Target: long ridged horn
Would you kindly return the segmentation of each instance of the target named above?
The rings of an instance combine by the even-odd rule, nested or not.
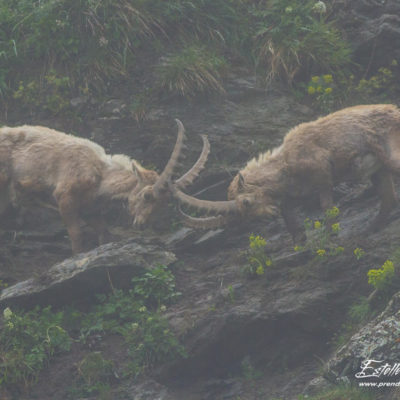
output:
[[[225,201],[217,201],[201,200],[186,194],[181,191],[174,185],[170,183],[170,189],[174,196],[180,201],[192,207],[205,210],[212,211],[219,213],[223,213],[238,212],[238,208],[235,200]]]
[[[178,126],[178,130],[177,139],[175,144],[174,149],[169,160],[160,176],[156,182],[153,187],[153,192],[155,197],[159,196],[161,191],[168,185],[168,182],[171,178],[178,161],[183,145],[184,135],[185,130],[183,125],[181,121],[177,119],[175,119]]]
[[[206,135],[201,135],[203,142],[203,146],[202,151],[198,159],[191,169],[178,179],[174,183],[178,188],[183,189],[187,186],[193,183],[199,174],[203,169],[208,158],[210,150],[210,145],[208,139]]]
[[[190,216],[183,212],[179,206],[179,212],[184,225],[197,229],[214,229],[218,228],[227,223],[227,218],[221,215],[217,216],[198,218]]]

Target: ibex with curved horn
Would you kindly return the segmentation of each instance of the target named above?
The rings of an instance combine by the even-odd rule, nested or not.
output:
[[[281,146],[250,161],[243,170],[236,175],[228,189],[228,201],[212,201],[200,200],[183,193],[178,187],[171,185],[174,194],[181,202],[193,207],[221,214],[216,217],[194,218],[182,213],[185,223],[191,226],[203,228],[214,227],[226,223],[231,215],[237,215],[247,219],[272,216],[281,213],[294,240],[304,233],[296,220],[293,210],[298,200],[311,195],[318,195],[322,209],[330,208],[333,204],[332,193],[334,185],[340,182],[351,180],[360,181],[370,178],[379,193],[381,201],[380,211],[372,227],[380,228],[397,202],[393,186],[392,173],[400,175],[400,111],[395,105],[366,105],[347,108],[318,119],[312,122],[300,124],[288,132]]]
[[[127,200],[129,212],[134,219],[134,224],[139,225],[145,224],[156,208],[165,206],[168,189],[168,183],[171,179],[183,146],[184,136],[184,126],[177,119],[178,129],[177,140],[171,156],[163,172],[159,175],[154,171],[143,168],[138,162],[123,155],[108,155],[101,146],[87,139],[80,138],[40,126],[0,127],[0,214],[10,204],[17,206],[21,201],[25,202],[30,199],[40,204],[47,204],[49,199],[55,200],[55,205],[50,207],[58,210],[66,226],[74,253],[82,251],[82,225],[84,220],[96,231],[100,244],[105,241],[107,233],[106,224],[97,210],[107,201],[115,199]],[[193,181],[204,166],[209,152],[209,144],[206,136],[202,136],[203,142],[203,150],[198,160],[188,172],[174,183],[178,188],[184,188]]]

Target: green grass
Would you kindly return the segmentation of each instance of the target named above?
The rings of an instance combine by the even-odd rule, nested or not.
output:
[[[25,101],[20,92],[20,81],[24,88],[35,87],[38,94],[50,84],[44,79],[52,69],[56,77],[68,79],[69,93],[57,91],[56,96],[69,97],[88,92],[104,92],[111,82],[134,82],[149,61],[155,65],[157,60],[164,60],[156,70],[157,78],[154,83],[150,83],[151,68],[146,68],[150,86],[172,93],[190,97],[207,92],[224,93],[222,78],[224,71],[239,63],[254,67],[255,62],[259,71],[270,80],[278,76],[290,82],[300,69],[312,70],[321,68],[334,70],[344,66],[348,58],[348,49],[337,30],[312,10],[313,1],[292,0],[257,2],[240,0],[114,0],[4,0],[0,6],[0,95],[4,100]],[[64,108],[61,99],[57,97],[54,101],[41,101],[28,107],[43,109],[43,103],[49,112],[56,113]],[[55,103],[54,110],[48,105]],[[294,11],[287,12],[288,7]]]
[[[98,303],[85,313],[71,308],[52,313],[50,307],[41,309],[37,307],[32,311],[15,311],[8,308],[4,311],[4,325],[0,331],[0,388],[5,387],[16,391],[27,390],[37,379],[42,369],[48,366],[53,356],[60,353],[69,351],[73,342],[78,341],[84,345],[94,337],[101,341],[107,334],[119,335],[126,346],[127,361],[123,369],[126,376],[135,377],[162,362],[185,356],[185,351],[171,330],[163,314],[167,308],[180,295],[175,289],[174,275],[164,266],[160,266],[132,279],[132,289],[128,291],[114,290],[110,295],[98,295]],[[84,394],[107,393],[111,382],[112,361],[104,359],[100,353],[90,353],[78,364],[78,372],[80,381],[75,389]]]

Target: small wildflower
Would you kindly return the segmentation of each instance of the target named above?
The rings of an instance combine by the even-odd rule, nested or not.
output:
[[[344,252],[344,248],[341,246],[339,246],[335,248],[334,253],[336,255],[340,254]]]
[[[361,259],[365,254],[364,250],[360,248],[356,248],[353,252],[357,260]]]
[[[289,6],[285,8],[285,13],[288,14],[292,13],[293,9],[291,6]]]
[[[318,86],[316,90],[318,93],[322,93],[323,91],[323,90],[322,86]]]
[[[107,46],[108,42],[108,40],[103,36],[102,35],[99,39],[99,43],[100,47],[104,47]]]
[[[325,94],[330,94],[332,92],[332,88],[330,87],[329,87],[324,90]]]
[[[334,223],[336,224],[332,224],[331,228],[333,233],[338,233],[340,229],[340,224],[338,223]]]
[[[262,267],[264,266],[259,266],[256,270],[256,274],[259,275],[263,275],[265,272],[264,268]]]
[[[143,306],[139,308],[139,312],[142,312],[143,313],[147,311],[147,310],[146,306]]]
[[[131,329],[134,333],[139,327],[139,324],[137,323],[132,323],[131,325]]]
[[[165,312],[167,309],[168,308],[164,305],[161,305],[160,310],[161,312]]]
[[[3,316],[5,320],[9,320],[12,317],[13,313],[9,307],[8,307],[3,310]]]
[[[319,257],[324,257],[326,254],[326,250],[322,249],[318,249],[316,252]]]
[[[323,79],[325,82],[326,83],[332,83],[333,81],[333,76],[330,74],[325,74],[327,75],[323,75]]]
[[[315,88],[313,86],[309,86],[307,90],[309,92],[307,93],[311,95],[315,94]]]
[[[330,209],[326,210],[325,214],[328,219],[329,217],[329,219],[337,217],[339,214],[339,209],[335,206]]]
[[[394,266],[393,261],[387,260],[380,269],[372,269],[368,271],[368,283],[374,286],[376,289],[383,290],[390,284],[394,276]]]
[[[320,77],[318,76],[313,76],[311,79],[312,82],[317,83],[319,81]]]
[[[304,225],[306,229],[311,229],[312,223],[311,219],[310,218],[306,218],[304,221]]]
[[[322,225],[320,221],[315,221],[314,223],[314,227],[315,229],[319,229],[323,226]]]
[[[322,14],[326,13],[327,10],[326,5],[323,1],[320,1],[316,2],[312,9],[314,11],[318,13]]]
[[[265,262],[266,267],[267,266],[271,266],[272,264],[272,260],[268,258]]]
[[[390,65],[393,66],[397,66],[398,64],[398,63],[396,59],[393,59]]]

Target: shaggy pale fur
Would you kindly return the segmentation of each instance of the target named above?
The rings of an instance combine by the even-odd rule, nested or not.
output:
[[[143,188],[154,183],[159,176],[156,172],[144,169],[136,162],[123,155],[107,155],[103,147],[89,140],[62,133],[55,130],[39,126],[23,126],[14,128],[6,127],[0,128],[0,212],[4,211],[9,203],[17,206],[20,201],[44,199],[49,202],[52,198],[67,228],[74,253],[82,251],[82,218],[97,231],[100,243],[104,242],[107,232],[105,224],[100,215],[91,215],[96,205],[103,200],[120,199],[127,199],[130,204],[130,213],[136,217],[135,200]],[[140,180],[136,172],[140,168]]]
[[[294,239],[300,229],[293,214],[293,206],[297,200],[313,194],[319,195],[320,203],[324,210],[333,206],[332,191],[334,185],[342,181],[371,179],[377,189],[381,199],[381,209],[373,227],[378,228],[383,224],[389,213],[397,203],[391,174],[400,174],[400,111],[395,105],[364,105],[347,108],[310,122],[301,124],[289,131],[280,147],[271,152],[267,152],[252,160],[246,166],[233,180],[228,190],[228,198],[236,201],[240,213],[245,217],[273,215],[281,212]]]

